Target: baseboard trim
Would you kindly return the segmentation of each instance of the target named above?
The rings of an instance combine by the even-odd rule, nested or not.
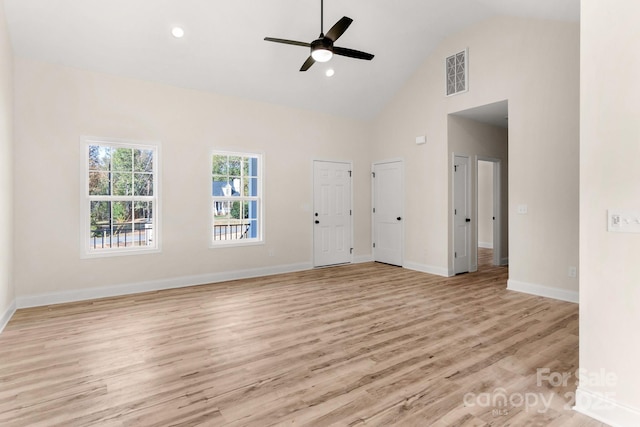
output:
[[[625,405],[620,404],[599,394],[579,388],[576,392],[576,404],[573,409],[578,412],[614,427],[635,427],[640,425],[640,409],[633,408]]]
[[[403,268],[415,271],[436,275],[445,277],[449,277],[448,269],[444,268],[426,265],[410,262],[403,262]]]
[[[493,249],[493,243],[489,242],[478,242],[478,247],[488,249]]]
[[[309,270],[313,268],[312,264],[308,263],[297,264],[251,269],[192,276],[188,276],[135,283],[122,284],[104,287],[74,290],[23,296],[16,297],[16,308],[26,308],[103,298],[170,289],[215,283],[227,281]]]
[[[0,318],[0,333],[3,333],[2,332],[12,317],[15,313],[16,309],[16,301],[15,298],[7,308]]]
[[[535,284],[521,282],[509,279],[507,283],[507,289],[509,290],[555,299],[575,303],[579,303],[579,293],[576,291],[571,291]]]
[[[353,263],[356,264],[363,263],[374,262],[374,260],[373,255],[369,254],[371,255],[365,255],[355,256],[353,260]]]

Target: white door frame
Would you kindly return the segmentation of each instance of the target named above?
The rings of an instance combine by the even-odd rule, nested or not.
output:
[[[354,259],[354,226],[353,203],[354,198],[353,189],[354,174],[353,171],[353,162],[351,161],[328,160],[322,159],[313,159],[311,163],[311,176],[312,198],[310,217],[311,219],[310,223],[312,236],[311,258],[314,267],[324,267],[315,265],[316,258],[315,257],[315,218],[314,214],[315,204],[315,166],[316,162],[337,163],[348,165],[351,172],[350,189],[350,207],[351,211],[350,220],[350,243],[351,251],[349,263],[353,263]]]
[[[501,242],[502,219],[501,211],[502,207],[501,192],[501,159],[481,156],[476,156],[476,170],[475,177],[476,181],[475,202],[475,209],[478,213],[478,161],[493,162],[493,178],[492,182],[493,188],[493,264],[497,266],[501,265],[502,241]],[[476,217],[475,226],[475,242],[477,247],[478,241],[478,226]],[[477,250],[476,252],[476,266],[477,264]]]
[[[375,167],[379,165],[391,163],[399,163],[401,175],[401,184],[400,193],[402,202],[400,207],[401,211],[400,216],[402,217],[401,226],[401,242],[400,249],[401,265],[404,265],[405,243],[405,225],[406,221],[405,214],[405,197],[404,168],[404,159],[400,158],[393,158],[391,159],[373,162],[371,166],[371,238],[372,246],[375,242],[375,215],[373,210],[375,206],[375,181],[374,177]],[[372,259],[376,261],[375,251],[375,247],[372,247]]]

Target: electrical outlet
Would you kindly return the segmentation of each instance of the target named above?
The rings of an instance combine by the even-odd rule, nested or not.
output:
[[[268,252],[268,256],[270,257],[274,257],[275,255],[275,249],[269,249]]]
[[[576,278],[577,276],[577,268],[573,266],[570,266],[568,270],[568,276],[572,278]]]
[[[527,214],[528,212],[528,206],[525,204],[521,204],[517,205],[517,213],[520,214]]]

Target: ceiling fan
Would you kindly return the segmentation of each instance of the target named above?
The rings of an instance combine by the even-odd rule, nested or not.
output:
[[[325,35],[323,32],[323,0],[321,0],[321,30],[319,38],[309,43],[291,40],[267,37],[263,40],[267,41],[286,44],[306,47],[310,48],[311,52],[309,56],[300,69],[300,71],[306,71],[316,62],[326,62],[330,60],[334,54],[358,59],[369,60],[373,59],[374,55],[364,52],[351,49],[334,46],[334,42],[344,33],[353,21],[352,19],[345,16],[338,21]]]

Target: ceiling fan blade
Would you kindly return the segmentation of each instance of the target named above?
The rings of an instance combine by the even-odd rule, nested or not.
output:
[[[302,42],[291,40],[276,38],[269,37],[265,37],[264,40],[267,41],[286,44],[299,46],[306,47],[310,47],[310,43]]]
[[[305,62],[300,69],[300,71],[306,71],[316,62],[313,58],[312,56],[309,56],[307,60]]]
[[[325,37],[335,42],[347,29],[353,21],[352,19],[345,16],[338,21],[326,34]]]
[[[333,52],[334,54],[353,58],[366,60],[370,60],[374,58],[375,55],[364,52],[346,48],[337,47],[333,46]]]

